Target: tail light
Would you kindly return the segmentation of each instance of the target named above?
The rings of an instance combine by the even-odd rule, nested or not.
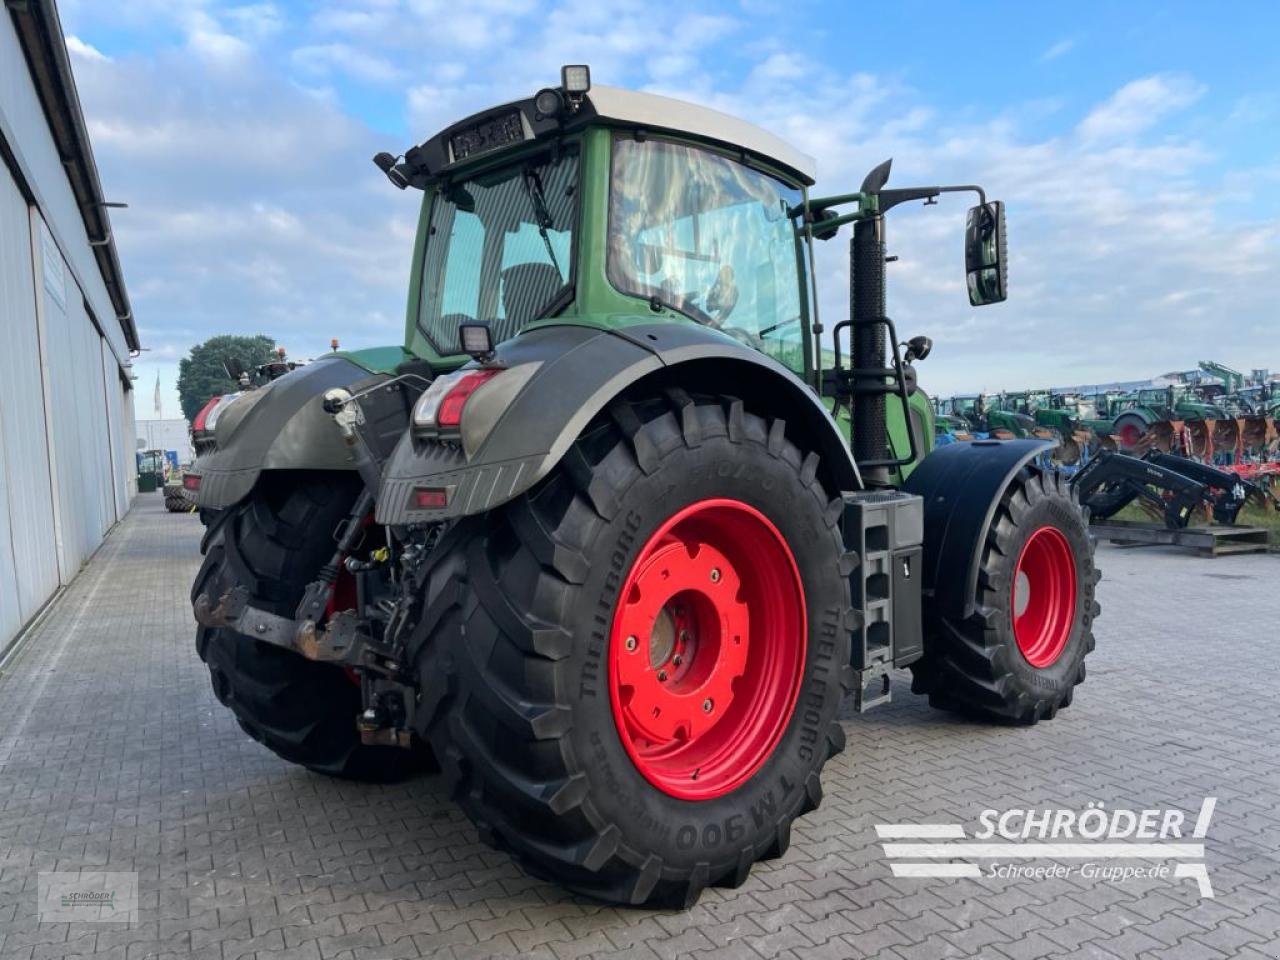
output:
[[[192,431],[202,431],[206,429],[206,421],[209,415],[216,407],[222,397],[220,396],[213,396],[198,412],[192,423]]]
[[[413,415],[413,427],[418,434],[427,435],[443,432],[454,433],[459,431],[463,411],[468,400],[477,389],[503,371],[500,367],[462,370],[436,378],[415,404]]]

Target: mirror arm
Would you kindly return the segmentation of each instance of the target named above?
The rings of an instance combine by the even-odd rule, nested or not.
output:
[[[788,217],[793,219],[802,215],[808,210],[817,210],[856,202],[861,204],[871,196],[861,192],[851,193],[826,197],[809,198],[804,202],[793,207],[788,211]]]
[[[838,228],[843,225],[854,221],[863,220],[875,215],[874,212],[861,209],[847,214],[818,221],[809,226],[814,235],[820,235]]]
[[[978,194],[981,203],[986,204],[986,193],[980,185],[952,185],[882,190],[879,195],[879,207],[882,213],[901,203],[919,199],[930,200],[942,193],[965,192],[974,192]]]

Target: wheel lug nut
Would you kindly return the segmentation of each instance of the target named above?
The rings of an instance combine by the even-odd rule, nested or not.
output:
[[[638,646],[638,641],[636,637],[632,635],[627,637],[625,641],[625,646],[628,651],[632,652],[636,650]]]
[[[704,712],[708,713],[712,712],[714,705],[712,699],[708,698],[709,699],[705,699],[702,705]]]
[[[722,574],[719,568],[713,568],[710,573],[710,578],[713,583],[717,583],[720,582]]]
[[[668,676],[666,671],[658,671],[658,680],[661,682],[665,682]]]
[[[682,656],[677,654],[672,658],[673,665],[678,666],[682,664],[683,660]]]

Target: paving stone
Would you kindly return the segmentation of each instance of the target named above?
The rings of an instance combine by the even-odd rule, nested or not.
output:
[[[521,960],[736,958],[960,957],[1239,960],[1280,955],[1280,812],[1280,720],[1273,708],[1280,663],[1257,637],[1257,624],[1273,622],[1280,556],[1201,559],[1160,548],[1132,551],[1100,547],[1102,617],[1086,683],[1056,720],[1025,729],[989,727],[932,710],[897,676],[892,703],[864,716],[842,708],[849,748],[827,766],[823,807],[795,825],[788,856],[760,867],[739,890],[710,890],[692,912],[603,907],[525,874],[507,857],[486,847],[432,776],[386,787],[327,779],[285,763],[245,736],[213,695],[206,669],[195,654],[187,592],[198,563],[199,523],[144,496],[52,608],[0,679],[0,711],[20,721],[0,738],[0,956],[7,960],[190,958],[197,960],[389,960],[517,957]],[[1111,883],[1098,880],[930,880],[892,877],[873,827],[880,822],[974,823],[982,809],[1176,806],[1194,815],[1205,795],[1219,798],[1205,846],[1216,897],[1201,899],[1192,880]],[[140,922],[134,925],[38,924],[34,912],[37,873],[95,867],[140,873]]]

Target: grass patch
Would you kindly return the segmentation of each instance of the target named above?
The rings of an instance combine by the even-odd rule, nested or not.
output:
[[[1274,546],[1280,546],[1280,512],[1273,507],[1261,508],[1249,502],[1241,511],[1237,519],[1237,525],[1260,527],[1269,530],[1269,542]],[[1114,519],[1138,522],[1162,522],[1162,518],[1155,516],[1136,504],[1131,503],[1116,514]],[[1211,522],[1200,511],[1191,518],[1190,526],[1210,526]]]

